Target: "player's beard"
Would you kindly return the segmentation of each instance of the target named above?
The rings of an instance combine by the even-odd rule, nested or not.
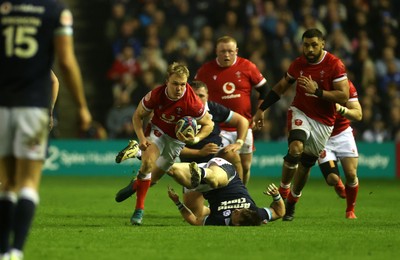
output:
[[[316,63],[318,61],[322,54],[322,49],[319,49],[321,50],[318,53],[314,53],[312,58],[310,57],[309,56],[309,55],[304,52],[303,51],[303,55],[304,55],[308,62],[309,63]]]

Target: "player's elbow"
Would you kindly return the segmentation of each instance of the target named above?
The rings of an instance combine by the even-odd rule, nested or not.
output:
[[[274,219],[278,219],[283,217],[286,213],[285,205],[283,201],[283,200],[275,202],[270,206],[274,209]]]
[[[358,112],[356,112],[354,120],[357,121],[361,121],[362,119],[363,114],[362,116],[362,110],[360,109],[358,110],[356,111]]]

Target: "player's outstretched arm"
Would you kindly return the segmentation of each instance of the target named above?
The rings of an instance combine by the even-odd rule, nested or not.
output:
[[[350,120],[355,121],[360,121],[362,118],[362,109],[360,104],[358,100],[356,101],[347,102],[345,106],[341,106],[340,104],[336,103],[336,111],[343,116]]]
[[[50,71],[51,75],[52,87],[52,98],[50,108],[50,117],[49,126],[49,130],[52,130],[54,123],[53,113],[55,104],[56,103],[59,91],[59,81],[57,77],[51,69]]]
[[[263,192],[265,195],[272,196],[273,200],[273,201],[270,206],[270,209],[272,213],[272,221],[283,217],[285,214],[285,206],[283,200],[280,195],[279,192],[278,188],[274,185],[276,184],[271,183],[267,188],[266,191]]]
[[[58,64],[69,89],[71,93],[74,98],[77,105],[81,122],[81,129],[85,130],[89,128],[92,120],[91,114],[88,108],[83,86],[83,82],[81,72],[74,51],[73,41],[73,37],[69,35],[61,35],[56,37],[55,38],[55,51],[57,58]]]
[[[194,225],[199,225],[197,226],[203,225],[203,218],[197,218],[181,201],[180,203],[179,197],[176,193],[172,187],[168,186],[168,194],[169,198],[173,201],[178,208],[179,211],[182,216],[189,224]]]
[[[248,126],[249,128],[249,123],[247,119],[241,115],[235,112],[233,112],[232,118],[226,123],[230,126],[234,126],[237,130],[237,138],[236,142],[225,147],[223,149],[224,152],[232,151],[235,152],[241,149],[242,147],[247,134]]]

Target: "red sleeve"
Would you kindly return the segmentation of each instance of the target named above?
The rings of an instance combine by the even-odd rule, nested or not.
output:
[[[259,70],[254,63],[250,62],[250,64],[251,78],[250,78],[252,86],[255,86],[262,82],[262,81],[266,79],[264,77],[262,74]]]
[[[156,95],[157,97],[156,93],[155,93],[157,89],[156,89],[147,93],[142,99],[142,104],[145,110],[149,111],[153,110],[156,106],[157,102]]]

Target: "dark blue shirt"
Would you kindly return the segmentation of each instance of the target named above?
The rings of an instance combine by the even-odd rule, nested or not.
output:
[[[212,190],[208,192],[203,193],[204,198],[209,202],[210,212],[209,216],[206,219],[204,225],[230,225],[230,218],[232,211],[236,209],[247,208],[256,211],[262,220],[270,220],[266,209],[257,207],[256,204],[251,197],[247,189],[242,182],[237,174],[230,182],[227,186],[217,189]]]
[[[54,39],[56,35],[72,35],[72,15],[58,0],[0,0],[0,102],[0,106],[13,107],[29,106],[40,107],[49,107],[51,100],[51,80],[50,71],[53,63],[54,55]]]
[[[215,124],[213,129],[209,136],[202,140],[198,143],[194,145],[186,145],[186,147],[193,149],[200,149],[209,143],[214,143],[221,147],[222,147],[222,139],[220,136],[220,132],[219,123],[225,122],[230,120],[231,114],[232,111],[226,107],[218,103],[212,101],[208,101],[207,103],[209,110],[210,115],[212,116],[212,120]],[[199,163],[206,162],[215,156],[212,154],[204,157],[191,158],[187,158],[180,156],[181,162],[191,162],[193,161]]]

